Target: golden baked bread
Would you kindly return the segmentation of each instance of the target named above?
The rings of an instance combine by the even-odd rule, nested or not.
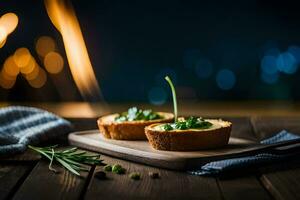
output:
[[[97,121],[100,132],[107,138],[119,140],[145,140],[147,139],[145,135],[145,127],[154,123],[165,123],[172,122],[174,119],[174,115],[171,113],[159,112],[155,112],[164,118],[160,119],[150,120],[125,121],[119,122],[114,119],[120,115],[118,114],[113,114],[104,116],[99,118]]]
[[[212,123],[212,127],[205,129],[198,129],[176,130],[171,130],[167,131],[162,128],[163,124],[159,123],[150,125],[145,128],[145,132],[148,140],[151,145],[154,149],[160,150],[181,151],[191,151],[221,147],[228,144],[229,139],[232,126],[231,122],[221,120],[213,119],[205,119],[205,121]]]

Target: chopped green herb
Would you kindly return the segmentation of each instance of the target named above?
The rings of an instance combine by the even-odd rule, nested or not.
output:
[[[104,166],[103,170],[104,168],[104,171],[112,171],[112,166],[110,165],[105,165],[107,166]]]
[[[130,173],[129,177],[134,180],[140,180],[141,177],[139,173],[133,172],[134,173]]]
[[[164,130],[166,131],[173,130],[172,126],[169,124],[165,124],[163,127]]]
[[[127,112],[122,113],[114,119],[118,122],[129,121],[133,121],[144,120],[146,121],[151,120],[160,119],[163,117],[158,114],[159,113],[154,112],[151,110],[145,110],[139,109],[136,107],[131,107],[133,108],[129,108]]]
[[[175,129],[182,130],[186,130],[187,128],[187,123],[183,121],[184,122],[178,121],[180,122],[176,122],[175,125]]]
[[[213,124],[201,118],[191,117],[186,120],[180,121],[174,122],[176,123],[166,124],[163,127],[163,129],[166,131],[175,130],[179,130],[196,129],[206,129],[211,127],[212,125]]]
[[[116,164],[112,166],[112,172],[116,174],[124,174],[126,170],[120,165],[118,164]]]

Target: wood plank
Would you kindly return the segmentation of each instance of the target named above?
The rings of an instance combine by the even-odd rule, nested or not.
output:
[[[260,140],[270,136],[279,132],[282,130],[286,130],[291,132],[292,133],[296,134],[300,134],[300,125],[299,127],[300,121],[300,117],[252,117],[251,120],[253,127],[254,130],[258,139]]]
[[[252,173],[247,175],[247,174],[240,172],[243,176],[233,176],[225,178],[218,178],[217,180],[224,200],[225,199],[235,200],[234,199],[240,200],[242,196],[244,200],[261,199],[270,199],[269,193],[264,189],[259,181],[252,170]],[[232,121],[233,125],[232,135],[236,137],[240,137],[256,141],[257,139],[252,127],[251,123],[250,118],[244,118],[228,118],[229,121]]]
[[[276,199],[281,200],[289,199],[290,200],[299,200],[300,198],[299,187],[300,189],[300,168],[296,168],[298,169],[292,169],[282,170],[274,172],[266,173],[261,176],[261,180],[264,185]]]
[[[215,179],[213,178],[192,176],[185,173],[166,170],[146,166],[112,158],[107,156],[103,156],[104,160],[109,164],[121,164],[128,171],[123,175],[117,175],[110,172],[107,175],[109,180],[100,180],[94,177],[93,177],[86,194],[86,199],[94,199],[102,197],[106,199],[179,199],[221,199],[220,193]],[[141,180],[137,181],[132,180],[127,175],[131,172],[137,172],[141,173]],[[161,179],[151,179],[148,175],[149,171],[159,172]],[[101,170],[101,167],[97,167],[96,171]]]
[[[33,162],[32,165],[28,164],[24,165],[19,165],[5,164],[1,163],[0,166],[0,200],[5,199],[7,199],[13,195],[13,194],[22,183],[32,168],[33,166]]]
[[[232,128],[231,136],[235,137],[242,138],[254,141],[257,141],[257,138],[253,130],[253,129],[250,118],[248,117],[224,117],[224,120],[227,120],[233,123]]]
[[[271,197],[267,191],[263,188],[261,184],[254,175],[247,175],[247,176],[231,178],[227,179],[218,179],[218,182],[220,186],[221,192],[222,190],[223,199],[238,200],[243,199],[243,200],[264,199],[271,199]]]
[[[59,199],[78,199],[85,188],[87,183],[86,184],[88,173],[82,173],[81,177],[72,174],[68,171],[59,166],[53,166],[61,173],[54,173],[48,169],[48,162],[41,160],[35,167],[26,179],[20,188],[15,195],[13,199],[28,199],[33,200],[37,199],[37,200],[41,199],[45,200],[50,199],[48,200]]]
[[[269,192],[277,199],[300,199],[299,191],[300,183],[300,166],[297,160],[291,160],[280,163],[276,163],[260,168],[261,175],[260,179],[262,183]],[[300,127],[299,125],[300,121],[299,117],[256,117],[251,120],[255,131],[258,138],[262,139],[268,137],[277,133],[284,129],[293,133],[298,134],[300,133]]]
[[[14,155],[2,156],[0,162],[10,163],[25,162],[29,161],[29,162],[41,160],[41,156],[35,152],[34,152],[31,150],[27,150],[23,153]]]

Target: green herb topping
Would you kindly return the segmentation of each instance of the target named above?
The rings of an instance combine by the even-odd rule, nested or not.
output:
[[[116,116],[115,121],[119,122],[128,121],[133,121],[144,120],[146,121],[158,119],[162,119],[163,117],[158,114],[159,113],[154,112],[151,110],[145,110],[139,109],[136,107],[131,107],[133,108],[129,108],[128,111],[121,114],[117,117]]]
[[[206,129],[211,127],[212,125],[211,123],[201,118],[191,117],[186,120],[185,119],[181,120],[178,120],[178,111],[177,106],[176,91],[173,83],[171,79],[167,76],[166,75],[165,79],[168,83],[171,89],[173,99],[174,115],[174,123],[172,123],[164,124],[162,128],[166,131],[177,130],[197,129]]]
[[[183,119],[183,120],[175,122],[176,123],[172,123],[164,124],[163,126],[163,130],[167,131],[174,130],[179,130],[196,129],[206,129],[211,127],[212,125],[213,124],[209,122],[204,120],[205,119],[193,117],[190,117],[186,120]]]

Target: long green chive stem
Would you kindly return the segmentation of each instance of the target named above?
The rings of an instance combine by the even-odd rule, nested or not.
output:
[[[175,88],[173,84],[171,79],[167,76],[166,75],[165,79],[168,83],[171,89],[172,93],[173,100],[174,114],[174,121],[177,122],[178,115],[177,110],[177,101]]]
[[[72,173],[76,175],[80,176],[80,171],[87,171],[89,170],[86,165],[102,165],[102,160],[100,160],[100,155],[98,154],[89,154],[85,151],[81,151],[76,149],[76,147],[64,150],[57,150],[53,149],[58,146],[56,145],[48,147],[36,147],[28,145],[29,148],[41,154],[50,160],[49,169],[50,170],[56,172],[56,170],[52,167],[52,163],[55,161],[61,164],[61,165]]]

